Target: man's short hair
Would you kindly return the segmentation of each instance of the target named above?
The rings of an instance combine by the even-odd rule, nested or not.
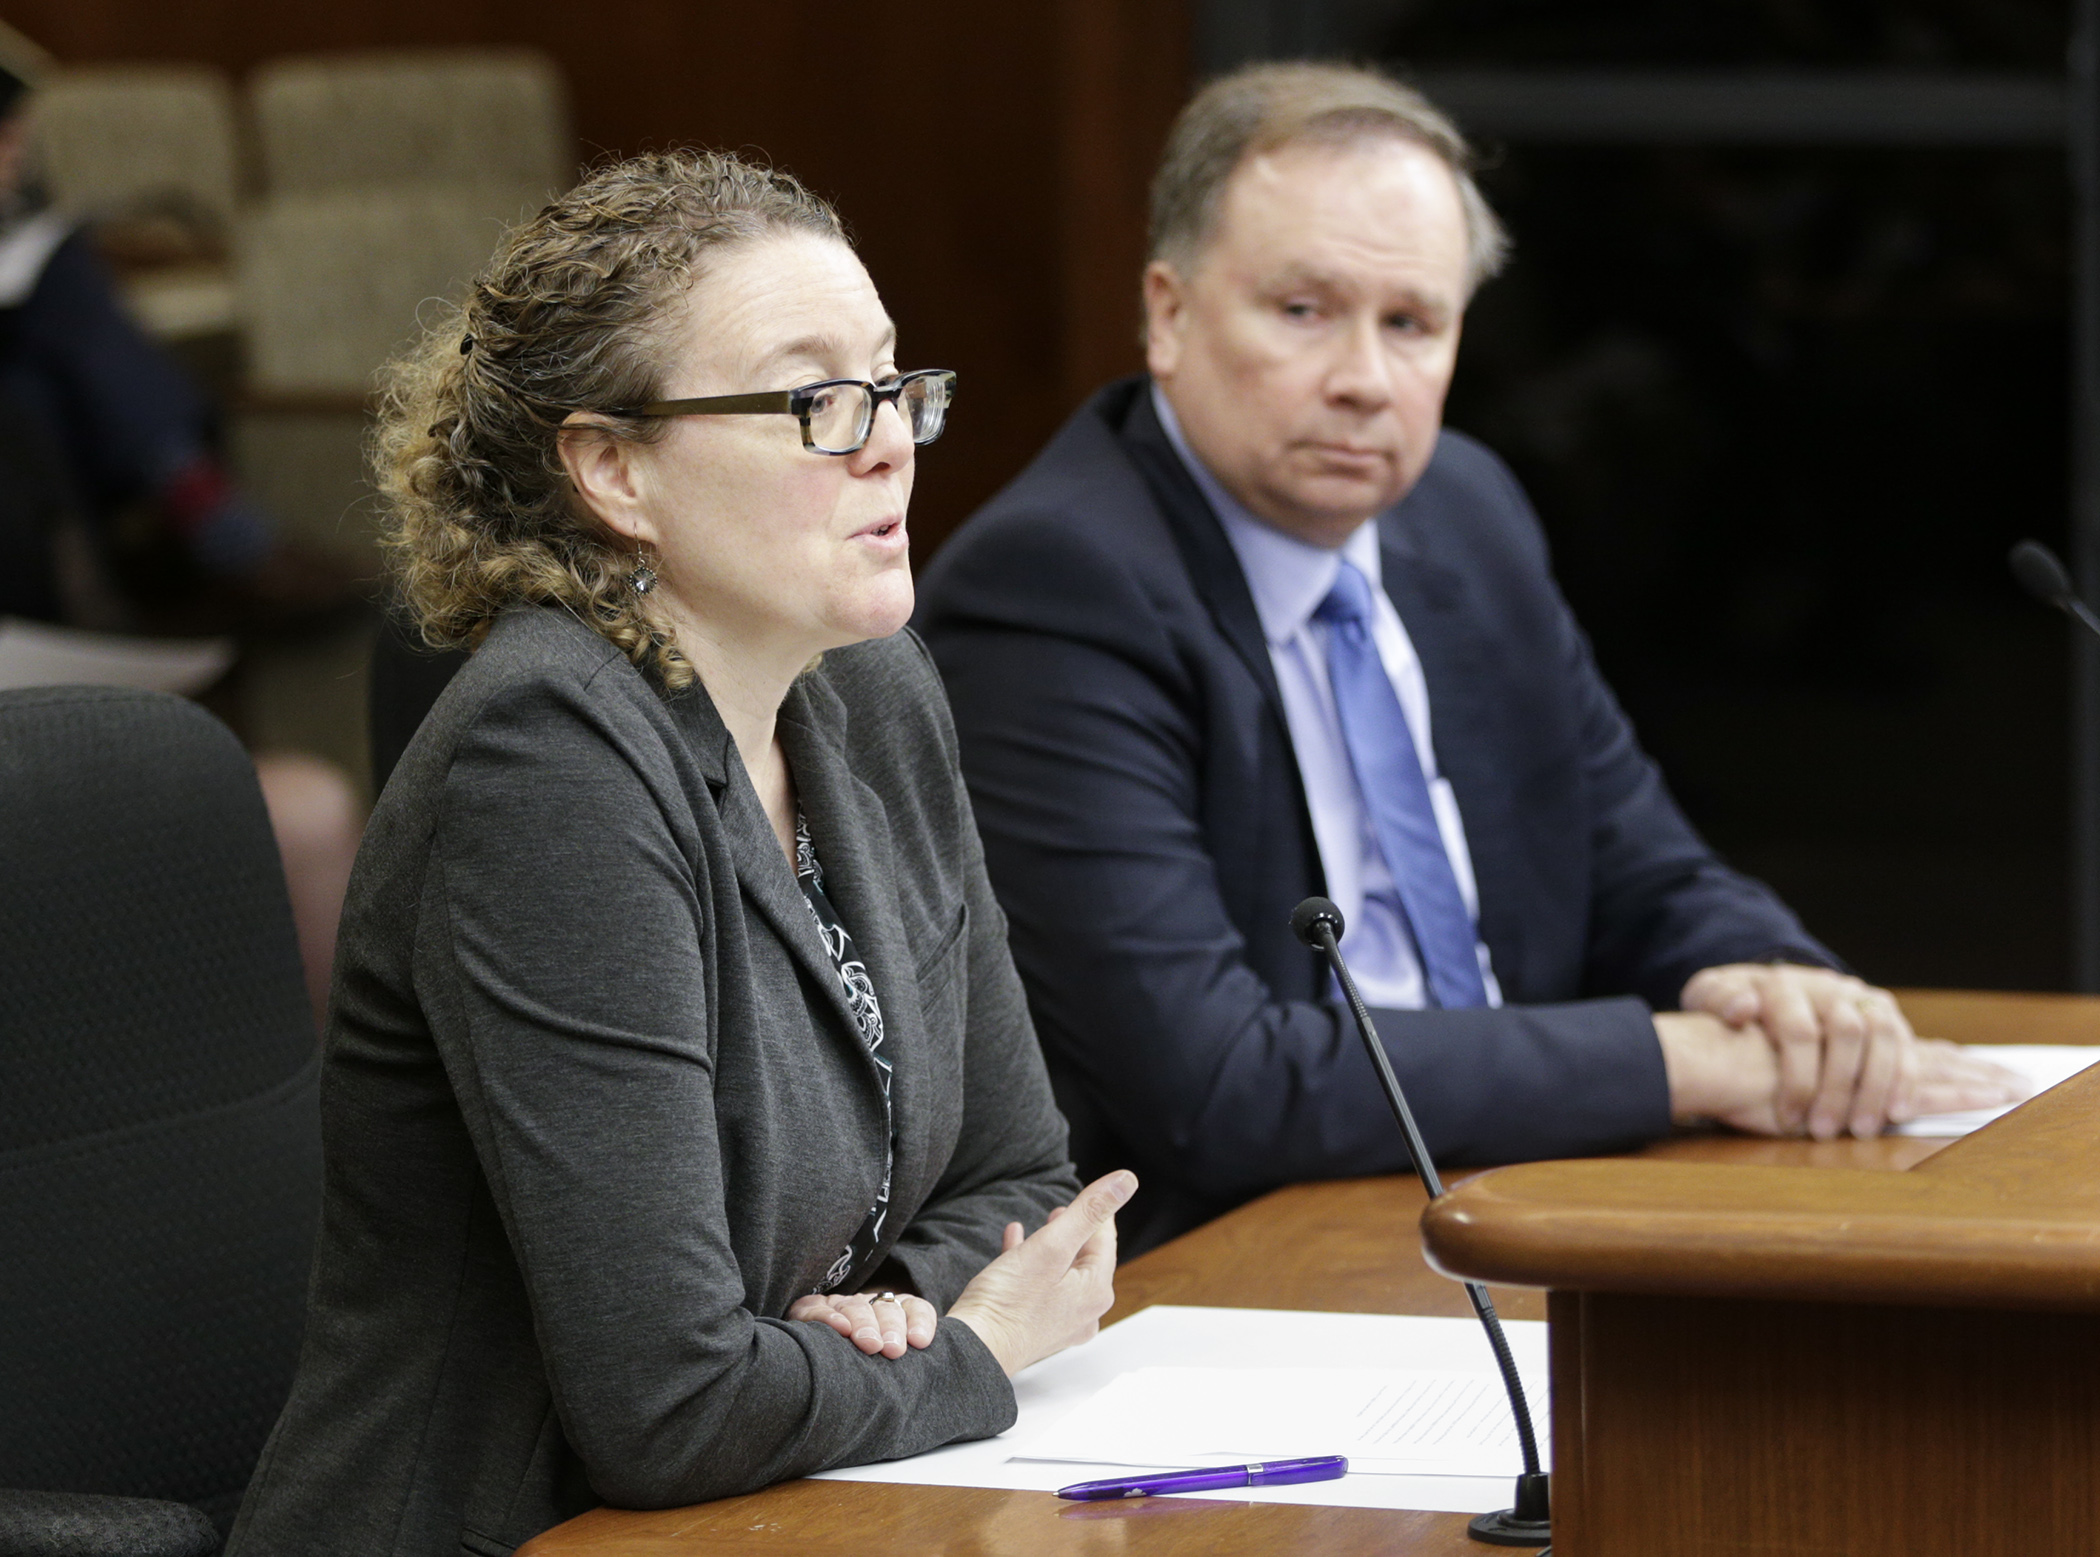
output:
[[[1431,151],[1449,168],[1457,185],[1467,229],[1467,295],[1500,270],[1509,249],[1507,233],[1473,180],[1474,154],[1455,125],[1420,93],[1375,70],[1324,63],[1265,63],[1244,67],[1206,84],[1184,108],[1171,130],[1151,191],[1149,257],[1190,273],[1214,234],[1225,187],[1244,160],[1292,143],[1315,142],[1346,146],[1380,138],[1400,138]]]

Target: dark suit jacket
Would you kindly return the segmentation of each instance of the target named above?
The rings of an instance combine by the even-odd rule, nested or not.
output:
[[[793,1299],[814,1289],[873,1203],[884,1162],[884,1116],[875,1076],[810,912],[724,726],[701,689],[666,699],[617,651],[564,612],[513,610],[437,701],[385,790],[360,854],[345,915],[322,1094],[327,1190],[299,1375],[231,1539],[237,1555],[500,1553],[599,1501],[649,1508],[720,1497],[830,1466],[890,1458],[1005,1429],[1016,1409],[1002,1369],[966,1326],[943,1323],[931,1347],[894,1361],[865,1356],[828,1327],[782,1319]],[[778,724],[833,900],[873,978],[894,1069],[896,1157],[882,1284],[908,1282],[944,1308],[996,1251],[1007,1220],[1035,1225],[1078,1188],[982,861],[934,668],[909,634],[833,653],[790,692]]]
[[[1292,906],[1323,887],[1318,855],[1267,647],[1235,552],[1161,430],[1142,379],[1109,386],[943,548],[922,586],[919,623],[946,679],[987,856],[1083,1174],[1125,1163],[1145,1182],[1125,1242],[1142,1247],[1285,1181],[1401,1169],[1406,1157],[1369,1063],[1315,960],[1287,929]],[[1423,479],[1380,523],[1384,581],[1425,667],[1438,763],[1457,795],[1479,885],[1482,933],[1508,1005],[1503,1010],[1378,1012],[1378,1027],[1438,1160],[1492,1162],[1590,1153],[1628,1146],[1669,1128],[1666,1082],[1648,1007],[1673,1007],[1686,978],[1705,966],[1741,960],[1833,961],[1768,890],[1720,865],[1679,812],[1603,681],[1551,575],[1538,523],[1510,472],[1478,443],[1446,431]]]

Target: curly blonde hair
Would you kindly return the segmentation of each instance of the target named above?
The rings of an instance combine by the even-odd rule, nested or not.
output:
[[[385,370],[371,465],[386,508],[382,537],[402,600],[428,644],[440,648],[477,647],[498,612],[520,601],[563,605],[673,689],[692,684],[693,671],[633,580],[642,560],[579,503],[558,451],[559,432],[570,412],[642,404],[662,397],[667,347],[707,252],[773,235],[800,233],[848,242],[834,209],[790,176],[724,152],[681,150],[638,156],[601,169],[505,236],[466,297]],[[662,420],[608,417],[600,435],[647,443],[664,435]]]

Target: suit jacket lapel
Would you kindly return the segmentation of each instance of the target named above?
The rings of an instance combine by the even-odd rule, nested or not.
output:
[[[827,685],[806,675],[791,691],[780,712],[779,731],[823,872],[824,888],[868,973],[883,1015],[884,1049],[892,1068],[892,1107],[902,1136],[905,1121],[918,1119],[918,1094],[924,1079],[914,1061],[922,1019],[913,957],[895,902],[897,867],[886,809],[877,794],[851,771],[845,748],[845,711]],[[845,1018],[845,1029],[873,1084],[878,1071],[861,1044],[838,978],[826,959],[823,976]],[[892,1205],[903,1204],[893,1183]]]
[[[672,700],[673,713],[716,787],[718,810],[741,892],[753,904],[799,968],[823,994],[858,1053],[857,1026],[842,985],[815,926],[811,910],[733,742],[704,688],[697,684]]]
[[[1379,520],[1383,585],[1400,616],[1423,669],[1431,711],[1431,740],[1440,774],[1451,784],[1464,825],[1480,903],[1479,930],[1507,999],[1522,999],[1523,922],[1518,910],[1524,872],[1520,838],[1515,835],[1513,797],[1507,772],[1496,756],[1508,747],[1498,736],[1491,654],[1469,612],[1465,576],[1429,558],[1406,523],[1404,502]]]
[[[1285,719],[1268,644],[1242,568],[1222,526],[1169,441],[1153,407],[1149,379],[1139,379],[1134,400],[1119,432],[1124,448],[1157,500],[1199,594],[1205,600],[1222,635],[1250,670],[1277,719]]]

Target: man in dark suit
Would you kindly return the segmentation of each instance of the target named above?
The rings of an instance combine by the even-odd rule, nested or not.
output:
[[[1913,1037],[1892,999],[1847,974],[1770,891],[1721,865],[1679,812],[1598,672],[1552,577],[1537,521],[1512,474],[1482,446],[1439,427],[1467,298],[1498,265],[1504,242],[1451,125],[1419,96],[1368,72],[1301,65],[1253,67],[1205,88],[1176,124],[1154,192],[1152,260],[1144,277],[1150,376],[1108,386],[943,551],[923,585],[919,620],[947,680],[990,867],[1083,1171],[1132,1164],[1145,1182],[1124,1245],[1141,1249],[1282,1182],[1403,1167],[1400,1137],[1326,973],[1286,924],[1301,897],[1325,890],[1351,920],[1343,943],[1437,1158],[1485,1163],[1625,1148],[1697,1117],[1763,1132],[1873,1133],[1913,1112],[2006,1097],[2004,1077]]]

